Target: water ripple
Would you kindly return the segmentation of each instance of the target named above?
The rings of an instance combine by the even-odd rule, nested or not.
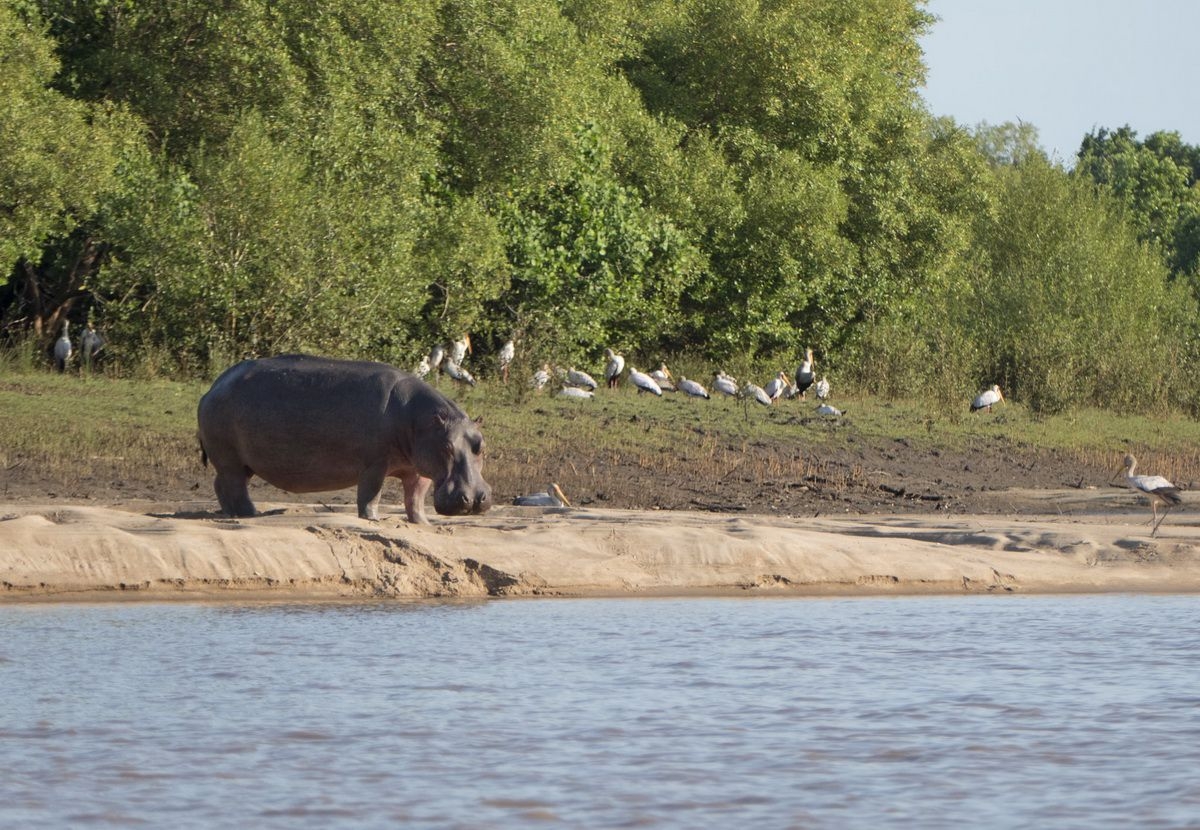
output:
[[[1165,596],[1007,597],[769,601],[741,600],[625,600],[330,604],[28,606],[0,607],[0,691],[9,704],[0,725],[0,827],[223,826],[246,821],[265,828],[386,827],[731,827],[1200,827],[1200,700],[1195,681],[1197,599]]]

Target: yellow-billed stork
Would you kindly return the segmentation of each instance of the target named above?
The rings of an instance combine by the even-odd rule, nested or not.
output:
[[[1150,497],[1153,514],[1153,522],[1152,537],[1156,532],[1159,525],[1172,508],[1182,503],[1182,499],[1179,489],[1170,481],[1164,477],[1155,475],[1135,475],[1137,460],[1132,454],[1127,454],[1124,459],[1124,478],[1129,485]],[[1162,519],[1158,518],[1157,509],[1160,504],[1165,508]]]

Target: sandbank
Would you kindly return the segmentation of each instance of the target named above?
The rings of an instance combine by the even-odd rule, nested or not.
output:
[[[1174,510],[1152,539],[1148,508],[1129,493],[1084,490],[1013,493],[1019,511],[1008,515],[734,515],[705,512],[499,507],[479,517],[433,517],[430,526],[409,525],[397,508],[376,523],[358,519],[352,507],[315,504],[259,504],[262,515],[247,519],[224,519],[208,501],[189,504],[0,503],[0,601],[291,599],[642,596],[800,596],[914,594],[1110,592],[1192,592],[1200,590],[1200,530],[1190,504]]]

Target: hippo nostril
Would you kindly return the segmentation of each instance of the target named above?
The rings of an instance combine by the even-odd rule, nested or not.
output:
[[[464,505],[469,505],[471,500],[469,495],[465,493],[461,493],[459,497],[459,501]]]

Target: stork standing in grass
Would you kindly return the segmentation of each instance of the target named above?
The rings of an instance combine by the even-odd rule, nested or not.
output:
[[[739,397],[739,391],[736,380],[722,371],[718,371],[714,376],[714,380],[713,385],[715,390],[729,397]]]
[[[451,344],[449,357],[452,362],[460,366],[465,360],[467,355],[473,352],[469,334],[465,333]]]
[[[985,390],[976,397],[971,404],[970,411],[975,412],[985,408],[990,413],[993,405],[1004,401],[1000,386],[994,385],[989,389]]]
[[[429,370],[436,373],[440,370],[445,357],[445,349],[443,345],[439,343],[432,347],[427,361]]]
[[[815,391],[818,399],[822,401],[828,400],[831,392],[831,387],[826,377],[824,375],[815,385]]]
[[[597,382],[587,373],[570,367],[566,375],[566,380],[569,385],[590,390],[595,390],[598,386]]]
[[[794,395],[798,395],[805,400],[808,388],[812,386],[816,378],[814,368],[815,363],[812,350],[809,347],[806,351],[806,356],[797,369],[795,375],[795,391]]]
[[[678,388],[688,396],[706,399],[710,398],[708,391],[699,383],[689,379],[684,376],[681,376],[678,383]]]
[[[652,371],[649,374],[655,381],[663,391],[677,391],[674,384],[674,380],[665,362],[661,362],[659,368]]]
[[[772,399],[763,388],[749,381],[742,389],[741,395],[748,399],[752,399],[758,403],[768,407],[773,403]]]
[[[428,356],[423,356],[415,368],[413,374],[422,379],[425,379],[429,374],[431,370],[430,360]]]
[[[53,353],[55,369],[60,373],[64,372],[72,354],[73,348],[68,332],[68,323],[64,321],[61,334],[55,344]]]
[[[764,388],[766,393],[773,402],[777,400],[783,395],[790,385],[786,373],[781,370],[776,377],[771,379]]]
[[[476,381],[470,372],[456,362],[447,360],[443,365],[444,371],[453,379],[458,382],[471,386],[475,385]]]
[[[1182,503],[1180,492],[1174,484],[1162,476],[1150,475],[1135,475],[1137,460],[1131,453],[1124,458],[1124,476],[1128,485],[1146,494],[1150,498],[1153,514],[1153,526],[1151,536],[1153,537],[1162,521],[1172,508]],[[1160,504],[1165,507],[1162,519],[1157,516],[1157,509]],[[1122,473],[1118,470],[1117,477]]]
[[[509,369],[515,357],[515,345],[514,340],[510,339],[504,343],[499,352],[498,358],[503,383],[508,383]]]
[[[630,365],[629,370],[630,381],[638,388],[639,394],[642,392],[648,392],[657,396],[661,397],[663,393],[661,388],[655,380],[649,375],[638,370],[634,367]]]
[[[618,384],[621,375],[625,367],[625,361],[622,355],[615,352],[611,348],[606,348],[604,354],[606,359],[605,374],[607,388],[615,388]]]

